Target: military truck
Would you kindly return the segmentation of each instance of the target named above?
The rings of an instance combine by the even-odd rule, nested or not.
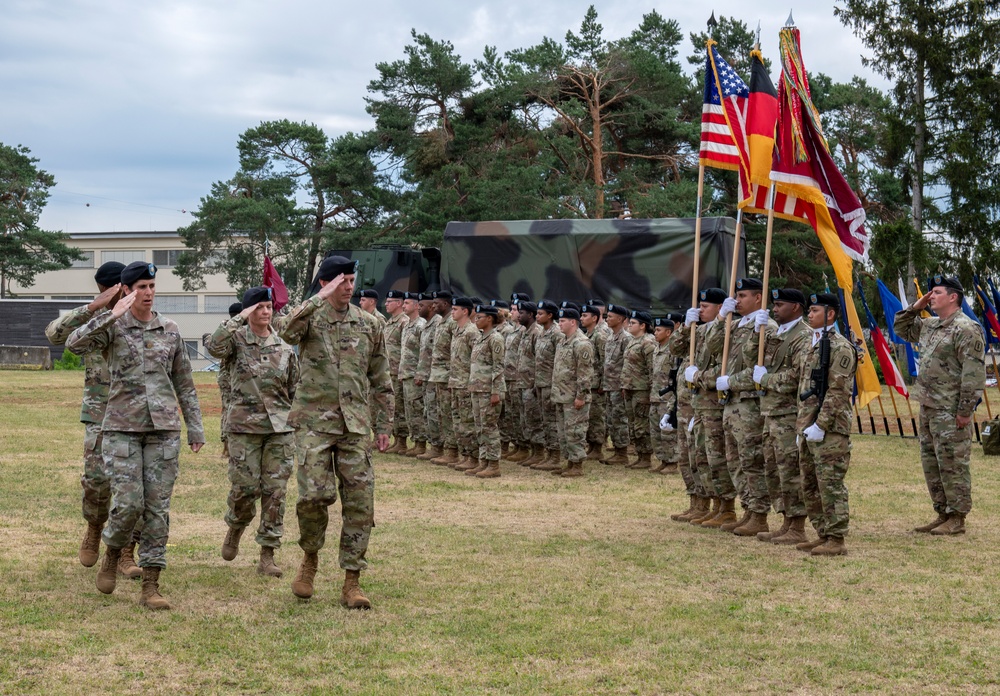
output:
[[[440,289],[441,250],[433,247],[421,248],[399,245],[375,245],[368,249],[358,250],[333,249],[326,252],[325,257],[338,255],[359,261],[359,266],[355,281],[356,293],[364,289],[376,289],[383,300],[390,289],[415,292]],[[310,296],[319,291],[318,281],[314,280],[310,288]]]

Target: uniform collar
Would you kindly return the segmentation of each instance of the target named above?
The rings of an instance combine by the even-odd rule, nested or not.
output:
[[[161,320],[159,312],[153,311],[153,317],[148,323],[138,320],[129,310],[121,318],[124,324],[128,328],[141,328],[145,330],[150,330],[163,328],[163,324]]]

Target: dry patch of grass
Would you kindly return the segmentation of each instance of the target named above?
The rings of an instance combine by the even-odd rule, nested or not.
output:
[[[256,548],[248,532],[237,560],[227,564],[219,556],[228,483],[217,440],[218,418],[206,418],[211,443],[198,455],[185,451],[172,508],[172,535],[161,586],[176,608],[156,615],[137,607],[138,583],[123,582],[109,598],[94,589],[94,569],[81,568],[75,556],[83,525],[78,508],[82,426],[76,422],[82,373],[6,373],[0,384],[0,521],[6,536],[0,547],[0,626],[7,654],[0,662],[0,693],[171,693],[821,693],[874,692],[963,694],[1000,692],[1000,590],[995,579],[1000,539],[997,461],[975,456],[975,505],[966,538],[938,539],[908,531],[933,516],[924,490],[915,440],[857,437],[849,479],[853,521],[848,557],[819,561],[796,551],[670,522],[669,513],[686,507],[678,478],[588,464],[586,478],[568,481],[505,464],[500,480],[481,481],[424,463],[377,455],[377,520],[363,584],[376,606],[372,612],[350,613],[340,607],[335,523],[321,561],[315,600],[299,603],[288,588],[298,560],[294,480],[289,491],[285,544],[276,556],[287,576],[277,581],[255,575]],[[196,376],[207,413],[219,407],[213,374]]]

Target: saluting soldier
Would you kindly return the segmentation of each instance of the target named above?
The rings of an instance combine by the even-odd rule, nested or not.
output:
[[[405,292],[402,305],[406,321],[401,334],[400,363],[398,369],[398,378],[403,391],[403,400],[408,431],[410,438],[414,443],[413,447],[400,453],[411,458],[426,453],[426,439],[421,389],[416,385],[416,381],[420,352],[421,336],[427,321],[420,316],[420,294],[415,292]]]
[[[456,463],[451,465],[454,469],[462,471],[475,468],[478,463],[478,441],[474,429],[474,420],[471,397],[468,387],[471,365],[472,350],[481,333],[472,320],[474,305],[469,297],[457,297],[453,299],[452,316],[456,323],[456,327],[451,342],[449,377],[449,387],[451,394],[451,417],[455,430],[457,443],[462,456]]]
[[[583,462],[586,457],[585,448],[594,373],[593,345],[580,328],[580,312],[571,306],[559,310],[558,326],[563,338],[558,344],[554,358],[551,397],[557,408],[557,429],[562,453],[568,461],[566,467],[559,470],[552,470],[552,474],[564,477],[578,477],[583,475]]]
[[[535,350],[534,385],[541,415],[541,427],[546,458],[529,466],[533,469],[547,471],[560,469],[560,456],[556,418],[556,405],[551,401],[552,372],[556,349],[562,337],[556,321],[559,308],[555,303],[548,300],[543,300],[537,304],[536,320],[542,331],[536,342]]]
[[[851,401],[858,354],[856,347],[846,338],[835,331],[835,323],[840,310],[839,296],[831,293],[820,293],[809,296],[808,322],[812,330],[812,347],[802,364],[797,425],[800,435],[800,464],[803,486],[803,496],[808,516],[819,536],[818,541],[797,543],[796,548],[818,556],[833,556],[846,554],[844,539],[848,535],[849,519],[848,493],[844,480],[850,464]],[[822,364],[823,345],[829,341],[829,364]],[[825,394],[821,389],[817,376],[825,382]]]
[[[603,448],[607,439],[606,406],[607,398],[603,388],[603,373],[607,341],[612,337],[612,332],[603,318],[604,304],[601,300],[591,299],[581,307],[581,325],[592,343],[595,365],[594,379],[592,387],[587,438],[587,460],[600,460],[603,455]]]
[[[280,547],[283,529],[287,483],[294,465],[294,431],[287,421],[299,375],[298,360],[293,350],[272,331],[273,299],[271,288],[254,286],[243,294],[241,312],[217,328],[205,345],[212,356],[229,362],[231,372],[231,398],[228,406],[229,462],[228,476],[231,484],[225,521],[229,529],[222,545],[222,557],[229,562],[237,557],[241,535],[253,520],[258,499],[262,505],[256,538],[260,551],[257,573],[281,578],[282,572],[275,562],[274,553]]]
[[[614,453],[611,457],[605,456],[599,460],[606,465],[628,465],[629,429],[621,378],[625,348],[632,336],[625,328],[630,310],[622,305],[608,304],[606,323],[612,332],[605,344],[605,353],[602,374],[602,387],[607,399],[607,427]]]
[[[394,418],[393,429],[394,441],[387,454],[403,454],[407,449],[407,441],[409,430],[405,410],[405,398],[398,374],[401,354],[402,332],[408,320],[403,310],[404,291],[389,290],[386,297],[385,308],[389,316],[388,322],[375,312],[381,322],[393,391],[394,405]]]
[[[436,303],[433,292],[420,294],[419,307],[419,316],[426,321],[420,337],[420,349],[415,380],[415,384],[420,393],[423,406],[424,430],[429,446],[424,453],[417,456],[417,460],[428,461],[444,454],[436,389],[430,380],[432,370],[433,350],[436,334],[443,321],[442,316],[436,310]]]
[[[542,333],[542,327],[537,321],[537,304],[522,300],[519,304],[519,320],[525,332],[521,339],[517,372],[518,376],[515,387],[521,391],[522,411],[522,425],[523,437],[531,449],[530,456],[519,462],[521,466],[529,467],[546,459],[545,441],[542,429],[542,414],[535,385],[535,369],[537,342]]]
[[[479,304],[475,308],[475,324],[480,333],[472,349],[468,390],[471,395],[475,429],[478,445],[477,455],[478,465],[465,471],[466,475],[481,478],[495,478],[501,475],[499,464],[501,453],[501,440],[499,426],[499,419],[503,395],[506,390],[504,375],[504,340],[497,328],[500,323],[499,311],[496,306]]]
[[[669,354],[668,343],[674,329],[674,322],[666,317],[654,317],[653,322],[653,334],[656,344],[651,360],[649,399],[650,403],[649,420],[649,430],[654,454],[659,462],[650,470],[659,473],[678,473],[677,421],[676,416],[677,405],[676,394],[676,371],[670,368],[675,359]]]
[[[895,331],[902,339],[921,344],[919,373],[917,382],[920,405],[920,434],[921,462],[932,505],[938,517],[930,523],[917,527],[914,531],[939,535],[955,535],[965,533],[965,520],[972,507],[970,460],[972,437],[972,421],[974,410],[985,389],[984,346],[982,328],[962,313],[963,287],[957,278],[936,275],[927,294],[908,308],[896,314]],[[937,317],[921,318],[920,312],[928,306]]]

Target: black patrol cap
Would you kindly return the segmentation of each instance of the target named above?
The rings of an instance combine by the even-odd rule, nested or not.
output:
[[[653,327],[663,327],[673,329],[676,324],[671,318],[667,317],[655,317],[653,320]]]
[[[229,305],[228,311],[230,318],[234,317],[242,311],[243,306],[241,302],[236,302]]]
[[[430,301],[434,299],[434,293],[430,292],[424,292],[422,293],[418,293],[418,297],[419,301]]]
[[[630,310],[626,307],[622,305],[612,304],[608,304],[607,307],[608,312],[611,313],[617,314],[623,317],[627,317],[630,316]]]
[[[601,300],[596,298],[592,298],[587,300],[586,304],[594,307],[603,308],[607,305]]]
[[[475,308],[475,304],[469,297],[460,296],[452,299],[452,307],[462,307],[471,311]]]
[[[534,314],[537,310],[537,305],[534,303],[526,300],[522,300],[517,303],[520,312],[528,314]]]
[[[377,301],[380,299],[378,291],[374,289],[363,289],[358,293],[359,297],[373,299]]]
[[[136,261],[129,264],[121,271],[120,280],[122,284],[131,287],[136,281],[147,279],[154,279],[157,269],[154,264],[141,261]]]
[[[827,307],[839,311],[840,307],[840,301],[838,295],[831,293],[813,293],[809,298],[808,306],[818,305]]]
[[[637,310],[632,310],[628,317],[644,324],[650,329],[652,326],[652,317],[648,312]]]
[[[340,274],[348,275],[356,273],[359,266],[359,262],[355,260],[351,260],[341,256],[336,255],[325,258],[320,265],[317,274],[317,279],[325,281],[331,281]]]
[[[453,297],[452,293],[449,291],[441,290],[439,291],[434,291],[431,295],[433,299],[441,299],[451,301]]]
[[[487,315],[494,316],[498,316],[498,309],[496,306],[492,305],[477,304],[474,308],[475,312]]]
[[[559,309],[558,316],[561,320],[563,318],[576,320],[579,321],[580,319],[580,311],[571,307],[567,307]]]
[[[780,301],[792,303],[797,303],[806,307],[806,299],[804,293],[800,290],[792,288],[778,288],[771,291],[772,301]]]
[[[684,315],[679,313],[672,313],[667,313],[666,318],[674,322],[675,327],[678,324],[683,323],[685,319]]]
[[[740,278],[736,284],[736,289],[739,290],[762,291],[763,287],[762,281],[756,278]]]
[[[580,311],[581,315],[584,314],[591,314],[595,315],[599,317],[603,314],[601,306],[594,305],[588,302],[581,307]]]
[[[122,272],[126,267],[123,263],[115,261],[110,261],[101,265],[94,276],[95,282],[104,287],[112,287],[120,283]]]
[[[940,286],[954,291],[964,296],[965,292],[957,276],[944,276],[941,274],[937,274],[931,278],[929,285],[929,289]]]
[[[515,293],[517,292],[511,294],[511,304],[516,305],[522,302],[530,302],[530,297],[525,293]]]
[[[711,288],[706,290],[702,290],[699,294],[700,301],[721,305],[728,296],[726,292],[720,288]]]
[[[510,303],[506,302],[506,301],[494,299],[495,300],[491,300],[490,305],[495,307],[499,309],[510,309]]]
[[[405,299],[406,292],[398,290],[389,290],[386,295],[386,300],[394,299],[399,300]]]
[[[565,309],[569,308],[574,309],[579,313],[581,309],[580,305],[571,301],[565,300],[560,303],[560,308]]]
[[[542,299],[537,305],[538,311],[546,311],[554,316],[558,314],[559,307],[555,303],[548,300]]]
[[[242,302],[242,307],[249,307],[260,302],[268,301],[272,301],[273,297],[273,292],[271,288],[263,286],[259,286],[248,289],[243,295]]]

